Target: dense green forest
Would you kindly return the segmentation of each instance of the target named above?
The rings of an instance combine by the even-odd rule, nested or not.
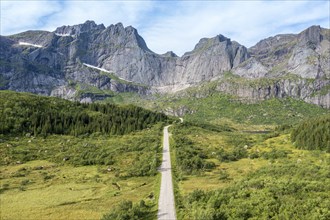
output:
[[[292,130],[291,137],[292,142],[294,142],[297,148],[301,149],[312,150],[325,150],[330,153],[330,114],[316,118],[309,119],[301,123],[295,128]]]
[[[95,132],[99,132],[105,134],[115,134],[122,135],[130,132],[147,128],[160,121],[167,121],[168,117],[161,113],[157,113],[138,107],[132,105],[124,106],[119,106],[111,104],[85,104],[77,102],[71,102],[57,98],[43,97],[25,93],[19,93],[7,91],[0,91],[0,133],[7,134],[24,134],[29,133],[35,135],[60,134],[73,135],[90,134]]]

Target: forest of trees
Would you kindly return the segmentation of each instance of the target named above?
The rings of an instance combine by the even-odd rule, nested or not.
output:
[[[316,118],[309,119],[299,124],[297,127],[292,130],[291,137],[292,142],[294,142],[296,147],[300,149],[313,150],[325,150],[330,153],[330,114]]]
[[[147,128],[158,122],[169,120],[167,116],[161,113],[157,113],[138,107],[132,105],[126,106],[118,106],[111,104],[85,104],[77,102],[72,102],[58,98],[42,97],[25,93],[18,93],[6,91],[0,91],[0,133],[7,134],[24,134],[29,133],[33,135],[61,134],[74,135],[88,134],[98,132],[105,134],[111,134],[122,135],[130,132]]]

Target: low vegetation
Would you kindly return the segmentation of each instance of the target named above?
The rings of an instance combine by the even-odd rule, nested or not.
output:
[[[236,182],[231,186],[222,189],[211,191],[196,190],[184,197],[182,207],[179,211],[181,219],[329,219],[330,215],[330,198],[329,194],[330,190],[329,171],[329,166],[318,166],[305,163],[298,164],[294,162],[287,161],[287,164],[280,164],[268,165],[250,174],[241,181]]]
[[[330,154],[317,150],[309,151],[297,149],[290,141],[291,126],[281,126],[267,133],[246,131],[256,129],[256,126],[245,126],[243,130],[231,129],[211,130],[196,126],[186,126],[182,124],[172,128],[173,156],[176,199],[177,215],[179,219],[315,219],[328,219],[330,215],[330,183],[329,179],[330,161]],[[183,137],[193,149],[198,145],[198,153],[204,161],[213,162],[212,169],[192,169],[192,172],[182,172],[180,157],[177,153],[177,141],[181,146]],[[185,151],[181,155],[189,153],[191,149],[181,148]]]
[[[47,137],[20,136],[14,137],[0,135],[1,163],[0,167],[1,181],[1,219],[21,219],[24,214],[24,219],[43,219],[46,215],[48,219],[99,219],[115,207],[122,201],[129,200],[139,204],[143,199],[145,206],[142,211],[152,219],[156,216],[160,175],[158,174],[157,169],[161,161],[161,145],[162,125],[160,124],[149,129],[120,136],[109,136],[95,133],[87,136],[48,135]]]
[[[144,200],[141,200],[138,204],[134,204],[130,201],[124,200],[113,210],[102,217],[101,220],[125,219],[149,219],[153,217],[154,217],[150,212],[150,207],[146,205]]]

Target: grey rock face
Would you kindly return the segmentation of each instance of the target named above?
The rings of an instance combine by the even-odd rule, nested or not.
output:
[[[199,43],[195,47],[193,51],[184,54],[182,58],[179,61],[183,67],[185,67],[177,77],[178,81],[174,82],[176,83],[182,80],[190,84],[194,84],[198,83],[202,81],[207,81],[212,79],[216,77],[221,77],[225,72],[229,71],[237,66],[241,63],[245,61],[249,56],[245,47],[221,35],[219,35],[213,38],[205,38],[201,39]],[[180,70],[176,71],[180,73]]]
[[[85,32],[89,32],[99,30],[104,30],[105,28],[103,24],[99,25],[95,25],[97,24],[93,21],[87,21],[83,24],[76,25],[70,26],[66,26],[58,27],[55,31],[54,33],[60,36],[76,36],[80,34]]]
[[[296,35],[292,34],[288,35],[276,35],[278,36],[268,38],[259,42],[248,50],[253,60],[245,63],[232,71],[241,76],[247,76],[243,74],[248,72],[252,74],[248,74],[251,78],[268,77],[276,77],[290,74],[294,74],[301,77],[314,79],[324,77],[329,77],[329,65],[330,49],[329,45],[330,41],[329,35],[329,29],[324,29],[319,26],[313,26]],[[259,64],[251,68],[256,62]]]
[[[181,58],[171,51],[161,55],[157,54],[151,51],[143,39],[132,26],[125,27],[120,23],[106,27],[102,24],[98,25],[91,21],[87,21],[83,24],[59,27],[54,32],[40,31],[29,31],[6,37],[0,36],[0,89],[7,89],[32,92],[45,95],[52,95],[70,99],[74,99],[79,93],[81,98],[88,101],[101,98],[94,94],[93,98],[83,96],[81,92],[83,87],[83,94],[91,94],[90,90],[96,91],[131,92],[146,94],[153,92],[171,92],[178,91],[205,81],[224,79],[226,74],[230,73],[246,79],[282,79],[275,84],[270,84],[258,90],[250,86],[244,85],[235,86],[236,90],[229,89],[232,82],[222,83],[218,90],[223,91],[243,97],[262,99],[269,97],[282,97],[289,96],[305,100],[322,106],[329,107],[327,98],[329,97],[328,81],[330,77],[330,34],[328,29],[324,29],[318,26],[313,26],[298,34],[279,35],[265,39],[248,49],[240,44],[221,35],[211,38],[202,38],[192,51],[185,53]],[[288,83],[285,78],[292,75],[302,79]],[[312,80],[319,83],[314,84],[308,83]]]
[[[330,108],[330,92],[325,92],[324,88],[330,87],[330,80],[319,80],[311,81],[307,79],[299,78],[301,79],[274,79],[267,82],[257,81],[259,80],[247,79],[242,84],[242,80],[236,81],[222,81],[217,84],[216,90],[239,97],[243,100],[251,102],[259,101],[268,99],[273,98],[283,98],[290,97],[301,100],[324,107],[325,108]]]

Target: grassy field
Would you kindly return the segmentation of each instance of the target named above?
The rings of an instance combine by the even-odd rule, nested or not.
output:
[[[1,137],[0,149],[2,157],[0,169],[1,181],[1,219],[99,219],[105,214],[113,210],[120,202],[128,200],[138,204],[142,199],[149,209],[151,219],[156,218],[160,175],[156,172],[157,165],[148,168],[153,170],[154,174],[144,173],[146,174],[136,173],[136,168],[140,171],[145,169],[138,160],[146,155],[150,160],[157,159],[159,164],[160,156],[161,124],[151,129],[133,133],[128,135],[111,137],[102,135],[94,135],[82,137],[51,135],[46,138],[40,137]],[[82,155],[86,153],[81,148],[86,148],[91,151],[95,149],[110,149],[114,156],[110,164],[81,165],[92,158]],[[144,161],[148,166],[148,159]],[[149,156],[152,151],[154,156]]]
[[[1,168],[2,182],[1,207],[1,219],[100,219],[102,215],[110,211],[115,205],[124,200],[130,200],[134,202],[145,200],[147,204],[154,207],[154,211],[156,211],[156,195],[150,200],[148,196],[157,192],[159,185],[159,175],[152,177],[137,177],[126,179],[117,178],[112,172],[106,173],[101,170],[107,167],[90,166],[86,167],[61,166],[45,161],[34,161],[21,165],[14,165]],[[45,167],[41,170],[38,170],[41,166]]]

